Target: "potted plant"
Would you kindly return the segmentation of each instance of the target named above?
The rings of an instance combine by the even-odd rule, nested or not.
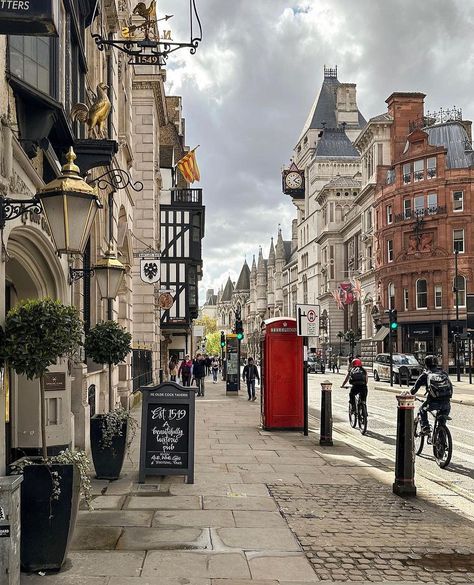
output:
[[[65,451],[54,457],[47,457],[44,374],[60,357],[71,357],[81,343],[82,324],[74,307],[65,305],[53,299],[47,298],[23,301],[9,311],[6,318],[3,352],[17,374],[24,375],[29,379],[40,379],[40,400],[41,456],[21,458],[12,465],[13,471],[22,472],[24,477],[21,488],[21,569],[28,571],[59,570],[66,557],[68,545],[74,529],[81,488],[89,501],[90,485],[87,475],[88,461],[84,452]]]
[[[125,455],[136,432],[137,424],[128,411],[121,406],[115,407],[112,384],[111,371],[112,364],[117,364],[123,361],[131,351],[131,335],[114,320],[99,323],[88,331],[85,340],[85,347],[86,355],[99,364],[107,363],[109,368],[109,412],[105,414],[96,414],[91,419],[90,435],[92,456],[97,478],[114,480],[119,478]]]

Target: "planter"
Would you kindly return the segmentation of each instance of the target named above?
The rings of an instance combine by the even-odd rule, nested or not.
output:
[[[80,475],[78,469],[73,464],[56,464],[48,465],[37,463],[23,467],[23,481],[21,487],[21,569],[26,572],[49,571],[59,571],[65,560],[75,525],[79,503],[80,483]],[[52,472],[58,472],[60,493],[57,500],[52,498]]]
[[[102,421],[105,416],[100,414],[93,416],[90,420],[90,434],[92,457],[97,479],[102,479],[115,480],[119,478],[123,463],[126,451],[127,435],[128,425],[126,420],[122,425],[122,434],[113,437],[111,446],[102,447]]]

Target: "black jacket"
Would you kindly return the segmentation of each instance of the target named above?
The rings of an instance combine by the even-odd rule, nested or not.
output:
[[[421,386],[424,386],[426,391],[426,400],[429,401],[440,401],[440,400],[449,402],[449,398],[438,399],[434,397],[432,397],[428,391],[428,374],[434,372],[443,372],[442,368],[438,367],[435,367],[431,369],[425,369],[420,375],[416,381],[411,391],[412,396],[417,393]]]
[[[256,379],[260,382],[260,379],[257,366],[254,364],[248,364],[244,367],[242,376],[243,380],[252,380]]]
[[[205,364],[205,360],[203,359],[197,359],[193,361],[193,377],[196,378],[202,378],[206,376]]]

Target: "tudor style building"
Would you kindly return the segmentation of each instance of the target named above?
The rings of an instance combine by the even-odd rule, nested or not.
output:
[[[376,264],[377,302],[381,311],[391,308],[397,308],[399,325],[397,347],[401,351],[412,352],[421,360],[428,352],[442,356],[444,366],[454,363],[453,334],[456,329],[456,295],[454,291],[457,287],[460,318],[465,321],[466,293],[473,288],[474,235],[473,180],[474,155],[471,143],[471,122],[462,120],[461,111],[442,111],[434,114],[424,113],[424,93],[394,93],[387,100],[389,117],[393,120],[390,126],[390,166],[378,166],[377,185],[375,198],[376,230]],[[455,250],[458,250],[458,275],[455,281]],[[459,332],[464,329],[460,321]]]

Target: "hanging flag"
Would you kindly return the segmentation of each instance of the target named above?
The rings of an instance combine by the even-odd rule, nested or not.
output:
[[[195,153],[196,148],[191,151],[178,161],[177,166],[183,176],[187,182],[192,183],[200,180],[200,175],[199,168],[197,164]]]

